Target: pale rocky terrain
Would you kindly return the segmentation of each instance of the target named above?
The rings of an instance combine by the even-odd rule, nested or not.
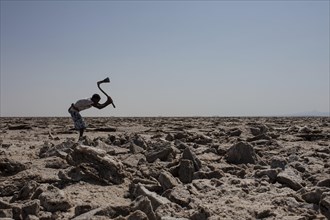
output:
[[[198,220],[211,219],[325,219],[330,218],[330,117],[264,118],[223,118],[219,117],[173,118],[114,118],[85,118],[89,128],[83,141],[77,142],[78,134],[73,128],[71,118],[0,118],[0,219],[76,219],[158,220],[187,219]]]

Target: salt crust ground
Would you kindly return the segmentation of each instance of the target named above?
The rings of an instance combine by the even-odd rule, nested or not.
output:
[[[326,117],[316,118],[299,117],[295,118],[232,118],[210,117],[164,118],[160,117],[150,118],[86,118],[86,123],[90,126],[85,134],[90,142],[98,140],[113,140],[112,145],[120,149],[129,149],[129,138],[137,136],[147,143],[152,143],[160,140],[169,143],[178,150],[178,141],[190,147],[202,163],[202,171],[220,170],[223,176],[219,178],[203,179],[197,179],[188,184],[182,184],[191,193],[187,204],[182,206],[183,216],[170,215],[177,217],[196,218],[196,210],[205,208],[209,219],[326,219],[320,210],[318,204],[309,203],[305,201],[302,190],[292,189],[289,183],[281,183],[266,176],[256,176],[257,171],[275,168],[281,168],[281,161],[285,169],[293,169],[301,181],[300,183],[304,191],[313,190],[319,181],[330,179],[330,142],[329,138],[330,130],[330,119]],[[55,183],[61,180],[58,175],[62,168],[47,168],[47,164],[60,158],[55,156],[40,158],[40,151],[45,145],[50,144],[56,146],[69,141],[77,142],[77,132],[72,129],[73,125],[70,118],[0,118],[0,159],[6,158],[26,165],[27,169],[14,175],[0,175],[0,185],[4,186],[9,181],[15,181],[22,173],[39,175],[39,183]],[[143,172],[139,172],[140,176],[134,176],[131,171],[125,178],[123,184],[95,184],[91,182],[81,181],[63,186],[62,188],[72,205],[67,211],[57,213],[57,218],[71,218],[75,216],[74,211],[77,204],[91,204],[95,207],[114,206],[129,206],[134,199],[129,195],[129,187],[134,178],[141,177]],[[253,147],[256,153],[257,161],[253,164],[237,164],[229,163],[226,158],[229,148],[240,142],[248,143]],[[154,169],[156,163],[161,165],[163,161],[158,160],[150,163],[146,162],[140,167],[129,167],[124,165],[124,169]],[[122,162],[131,155],[130,150],[121,154],[113,155]],[[180,148],[174,158],[170,158],[164,162],[169,163],[180,159],[182,151]],[[14,195],[4,196],[0,194],[0,200],[8,204]],[[268,136],[263,138],[250,141],[257,135],[252,132],[259,132]],[[28,201],[15,201],[22,205]]]

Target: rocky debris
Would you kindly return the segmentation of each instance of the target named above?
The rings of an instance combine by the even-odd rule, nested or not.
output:
[[[193,175],[195,170],[193,162],[191,160],[183,159],[182,159],[180,163],[178,174],[180,181],[184,183],[190,183],[193,179]]]
[[[43,145],[39,152],[39,157],[44,158],[51,157],[53,156],[65,158],[67,154],[71,152],[72,148],[74,148],[77,144],[72,140],[70,139],[57,145],[54,144],[50,142],[46,141]]]
[[[187,207],[189,205],[191,196],[190,197],[190,193],[183,185],[179,185],[165,192],[165,197],[167,197],[170,201],[175,203],[183,207]]]
[[[304,127],[300,127],[298,130],[298,133],[311,133],[312,131],[312,129],[307,126],[302,126]]]
[[[310,141],[314,141],[318,140],[327,139],[327,141],[330,137],[330,135],[328,134],[318,134],[312,133],[308,133],[306,134],[299,134],[296,136],[305,139],[303,140]]]
[[[227,132],[227,135],[232,136],[237,136],[237,137],[241,135],[242,133],[242,131],[241,130],[237,128],[234,128],[230,130]]]
[[[211,213],[209,209],[208,211],[208,208],[200,206],[199,206],[197,211],[194,212],[190,219],[193,220],[205,220],[209,219],[209,216],[210,218],[212,214]]]
[[[110,127],[103,127],[99,128],[96,128],[91,130],[98,132],[115,132],[116,130],[116,128]]]
[[[186,139],[190,137],[190,136],[191,135],[186,132],[178,132],[174,134],[174,140],[178,140],[179,138],[179,140],[184,139]]]
[[[169,142],[174,141],[174,136],[171,134],[167,134],[165,138],[166,141],[171,141]]]
[[[320,207],[321,213],[327,217],[329,220],[330,218],[330,192],[322,194],[320,203]]]
[[[250,130],[253,135],[256,136],[267,133],[270,129],[267,125],[261,124],[257,124],[259,125],[256,125],[252,127],[250,127]]]
[[[264,209],[256,211],[255,216],[258,219],[262,219],[271,217],[275,217],[276,215],[271,211],[273,210],[267,209]]]
[[[166,189],[171,189],[179,184],[177,180],[171,173],[167,171],[163,171],[159,176],[158,180],[161,185],[162,186],[164,191],[168,190]]]
[[[228,149],[226,156],[226,160],[230,163],[237,164],[245,164],[249,163],[254,164],[257,162],[257,158],[255,152],[253,148],[250,144],[243,142],[239,142]]]
[[[146,213],[139,210],[137,210],[125,218],[125,220],[153,220],[153,218],[149,217],[147,216],[149,215],[145,214]]]
[[[210,172],[204,171],[198,171],[193,174],[193,179],[211,179],[216,178],[214,179],[219,179],[225,176],[224,172],[220,170],[216,170],[212,171],[208,171]]]
[[[11,202],[13,202],[19,200],[26,200],[30,199],[36,190],[39,186],[39,184],[35,181],[32,180],[25,183],[25,185],[21,188],[19,192],[12,197]]]
[[[211,140],[213,139],[204,135],[196,135],[194,136],[193,136],[189,139],[186,141],[191,142],[201,145],[206,145],[210,143],[212,143],[213,140]]]
[[[135,154],[131,155],[124,159],[123,159],[122,163],[127,166],[130,167],[134,167],[134,168],[139,166],[139,164],[141,164],[145,162],[146,162],[146,158],[145,155],[140,153],[141,154]]]
[[[255,127],[251,127],[250,130],[253,136],[257,136],[261,134],[262,134],[262,133],[259,128]]]
[[[150,163],[151,163],[158,159],[163,160],[163,161],[168,159],[169,155],[173,152],[173,149],[169,147],[165,147],[167,148],[155,150],[146,154],[146,160]]]
[[[318,205],[320,203],[321,197],[323,193],[330,192],[330,189],[323,187],[314,187],[307,191],[305,189],[300,192],[301,194],[302,199],[309,203],[313,203]]]
[[[81,220],[90,219],[94,219],[92,218],[96,215],[95,214],[102,210],[102,207],[99,207],[84,213],[73,218],[72,220]]]
[[[6,220],[6,219],[10,220],[14,218],[13,217],[12,210],[10,209],[1,209],[0,212],[0,218]]]
[[[104,150],[107,154],[115,156],[116,155],[124,154],[124,155],[130,152],[130,150],[126,148],[122,147],[115,146],[111,144],[108,144],[101,140],[96,140],[90,145],[88,146],[93,146],[97,148],[98,149]]]
[[[166,142],[162,142],[161,141],[154,143],[150,144],[151,148],[146,153],[146,160],[150,163],[151,163],[158,159],[164,161],[168,160],[169,156],[173,153],[173,149],[171,147],[170,143]]]
[[[72,206],[66,194],[61,190],[51,185],[47,184],[40,185],[37,187],[37,182],[30,182],[24,186],[16,197],[13,197],[11,203],[1,203],[0,209],[6,209],[9,214],[5,217],[10,217],[16,219],[29,219],[38,217],[42,219],[52,218],[52,213],[56,212],[61,211],[65,212]],[[23,204],[18,204],[19,200],[23,200]]]
[[[276,178],[277,182],[278,182],[286,186],[291,188],[292,189],[297,191],[298,190],[302,188],[303,181],[301,177],[292,169],[290,168],[288,168],[278,174]]]
[[[58,176],[64,183],[71,182],[76,182],[83,181],[90,182],[92,181],[104,183],[104,180],[97,175],[93,172],[95,170],[91,170],[88,166],[80,165],[82,166],[75,167],[71,167],[65,170],[63,170],[59,171]]]
[[[133,191],[133,195],[137,197],[142,196],[144,196],[148,198],[151,202],[154,211],[155,210],[159,207],[159,206],[171,202],[166,198],[161,196],[154,192],[152,192],[145,188],[145,186],[144,186],[139,183],[140,184],[136,184],[135,188]]]
[[[147,196],[138,196],[133,202],[131,205],[132,212],[133,211],[137,211],[139,210],[143,212],[147,217],[147,219],[152,220],[156,220],[156,218],[151,202]],[[129,218],[133,218],[133,216],[132,216]],[[144,219],[143,215],[142,216]]]
[[[202,166],[201,162],[197,157],[190,147],[186,147],[184,151],[183,150],[182,159],[190,160],[193,163],[194,171],[196,171],[200,170]]]
[[[92,210],[98,207],[94,207],[96,206],[89,203],[86,203],[82,204],[77,204],[75,207],[74,212],[75,216],[79,216]]]
[[[12,160],[6,157],[2,157],[1,159],[0,157],[0,176],[9,176],[14,175],[22,171],[27,169],[27,166],[17,161]]]
[[[81,213],[77,212],[73,220],[77,220],[96,219],[132,219],[131,215],[132,216],[140,216],[133,213],[131,213],[131,208],[127,206],[115,206],[109,205],[111,206],[105,206],[96,208],[92,208],[92,209],[87,211],[87,212]],[[125,218],[121,216],[126,216]]]
[[[284,170],[286,165],[287,165],[287,160],[285,158],[281,158],[281,157],[276,156],[272,158],[270,164],[271,168],[282,168],[280,169]]]
[[[130,152],[133,154],[143,153],[144,151],[145,150],[141,147],[132,142],[131,141],[130,148]]]
[[[321,186],[326,187],[330,188],[330,178],[325,179],[321,180],[316,184],[316,185],[320,187],[323,187]]]
[[[23,219],[25,219],[30,215],[38,216],[39,215],[40,207],[40,200],[35,199],[35,200],[30,201],[24,204],[22,208],[22,215]]]
[[[48,159],[45,166],[46,168],[59,169],[65,169],[69,167],[69,165],[66,160],[59,157],[55,157]]]
[[[148,144],[147,143],[144,139],[144,138],[137,134],[135,134],[132,139],[132,143],[137,146],[143,149],[144,150],[148,148]]]
[[[32,129],[31,125],[27,124],[20,124],[22,125],[18,125],[8,126],[9,131],[10,130],[30,130]]]
[[[37,174],[25,173],[26,171],[22,172],[21,172],[10,178],[6,177],[4,179],[0,179],[0,196],[3,197],[11,196],[12,197],[19,193],[23,186],[24,187],[28,182],[39,179],[41,177]]]
[[[0,200],[0,209],[8,209],[12,208],[12,205],[10,203]]]
[[[255,176],[259,178],[264,177],[262,176],[267,176],[269,178],[269,182],[274,183],[276,181],[277,177],[277,176],[280,172],[280,170],[278,169],[265,169],[263,170],[258,170],[255,172]]]
[[[122,163],[117,160],[116,158],[106,154],[106,152],[100,149],[88,146],[80,145],[75,147],[71,154],[68,155],[67,159],[69,164],[75,167],[77,171],[82,173],[89,178],[95,179],[95,180],[103,182],[107,184],[112,184],[110,183],[118,184],[122,183],[125,176],[123,171],[123,167]]]
[[[52,212],[63,211],[67,211],[72,205],[66,194],[61,190],[56,187],[49,185],[46,190],[41,193],[38,198],[40,201],[40,205],[47,211]]]
[[[87,118],[92,122],[96,122],[79,143],[67,132],[66,119],[52,120],[50,125],[44,125],[48,119],[41,119],[35,127],[32,119],[25,123],[21,119],[12,126],[27,124],[33,127],[31,131],[11,130],[6,125],[3,129],[5,136],[1,137],[0,184],[0,218],[21,219],[82,219],[151,220],[224,219],[287,219],[293,217],[297,219],[320,219],[329,218],[330,172],[329,127],[330,121],[326,118],[160,118]],[[100,131],[110,125],[115,129]]]
[[[172,203],[167,203],[159,206],[155,211],[156,217],[157,219],[166,220],[171,220],[178,219],[176,220],[186,219],[188,218],[189,220],[190,213],[187,213],[180,205],[170,202]]]
[[[111,205],[103,208],[95,213],[95,216],[105,216],[112,219],[120,216],[125,216],[129,215],[130,211],[131,211],[130,207],[123,205],[125,206],[119,205]]]
[[[248,137],[247,142],[252,142],[256,141],[265,140],[267,141],[268,139],[268,141],[272,139],[269,135],[263,133],[254,137],[249,138]]]

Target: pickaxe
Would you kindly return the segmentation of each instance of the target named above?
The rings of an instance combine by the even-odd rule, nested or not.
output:
[[[108,76],[107,78],[106,78],[103,80],[97,82],[97,85],[98,87],[101,91],[102,92],[108,97],[109,97],[109,95],[101,89],[100,84],[105,83],[110,83],[110,80]],[[116,108],[113,102],[112,103],[113,107]]]

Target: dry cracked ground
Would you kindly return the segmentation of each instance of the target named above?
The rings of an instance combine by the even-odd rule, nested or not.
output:
[[[156,220],[189,219],[196,220],[217,219],[330,219],[330,117],[274,118],[225,118],[217,117],[175,118],[85,118],[89,127],[83,140],[77,143],[77,132],[72,129],[72,122],[70,118],[0,118],[0,219],[76,219]]]

